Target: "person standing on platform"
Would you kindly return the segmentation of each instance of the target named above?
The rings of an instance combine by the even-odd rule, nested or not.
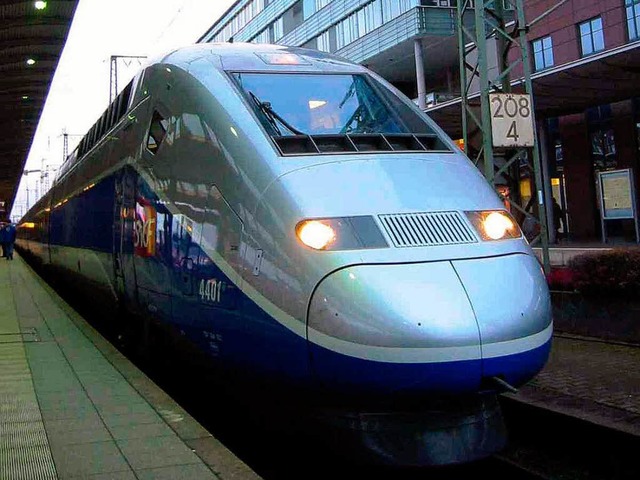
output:
[[[9,221],[2,229],[3,233],[4,249],[5,256],[7,260],[13,260],[13,253],[14,245],[16,237],[16,226]]]
[[[0,221],[0,244],[2,251],[2,258],[6,258],[5,237],[6,235],[4,230],[5,224],[4,222]]]
[[[555,234],[555,243],[559,243],[560,237],[561,235],[560,230],[564,223],[564,214],[563,210],[554,196],[553,198],[553,215]]]

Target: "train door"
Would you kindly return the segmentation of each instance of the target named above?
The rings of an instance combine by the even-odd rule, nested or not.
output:
[[[114,189],[115,193],[113,228],[113,255],[114,285],[119,301],[123,304],[133,304],[137,299],[135,272],[133,256],[134,250],[135,183],[135,173],[129,169],[125,168],[116,176]]]
[[[194,277],[195,281],[195,294],[199,312],[194,318],[194,326],[204,349],[213,357],[224,357],[226,363],[230,365],[249,361],[252,351],[251,346],[246,343],[245,329],[246,325],[241,318],[242,295],[240,288],[241,277],[240,272],[241,266],[240,255],[243,226],[240,219],[226,201],[218,188],[214,186],[209,189],[207,205],[202,225],[201,248]]]
[[[142,176],[138,175],[132,216],[133,220],[132,243],[133,253],[132,258],[135,265],[135,277],[139,304],[143,314],[163,323],[171,323],[172,311],[172,289],[171,272],[173,261],[171,249],[172,240],[172,232],[171,215],[166,206],[166,202],[162,201]]]

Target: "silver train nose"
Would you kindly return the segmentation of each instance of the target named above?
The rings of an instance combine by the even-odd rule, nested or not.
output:
[[[308,335],[314,367],[320,379],[326,384],[346,387],[394,390],[448,391],[472,391],[478,389],[484,377],[490,374],[519,382],[537,372],[545,362],[547,352],[542,351],[539,358],[516,362],[517,367],[504,367],[495,361],[506,356],[523,354],[544,346],[550,338],[551,315],[547,288],[536,259],[529,255],[518,254],[486,259],[432,262],[427,263],[351,266],[331,274],[320,283],[311,299],[308,318]],[[489,370],[482,365],[487,351],[491,361]]]
[[[406,348],[471,347],[478,352],[479,334],[473,311],[460,282],[450,262],[393,265],[363,265],[348,267],[333,274],[323,281],[313,296],[309,316],[309,327],[317,336],[324,335],[354,344],[354,353],[358,350],[355,345],[392,348]],[[391,360],[391,351],[386,358],[381,352],[380,360]]]

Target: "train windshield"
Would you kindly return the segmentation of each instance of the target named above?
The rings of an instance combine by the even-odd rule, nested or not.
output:
[[[361,74],[311,74],[233,73],[234,77],[263,125],[272,136],[340,134],[434,134],[429,124],[392,92],[369,76]]]

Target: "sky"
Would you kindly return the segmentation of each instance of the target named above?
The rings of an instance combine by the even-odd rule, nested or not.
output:
[[[179,46],[193,44],[233,4],[235,0],[80,0],[71,27],[27,160],[25,170],[55,169],[63,163],[63,132],[68,134],[69,151],[73,150],[82,137],[109,105],[110,56],[135,56],[152,58]],[[31,207],[43,192],[39,171],[22,176],[11,217],[18,217],[27,212],[27,202]],[[119,59],[118,64],[118,87],[120,91],[142,66],[146,59]]]

